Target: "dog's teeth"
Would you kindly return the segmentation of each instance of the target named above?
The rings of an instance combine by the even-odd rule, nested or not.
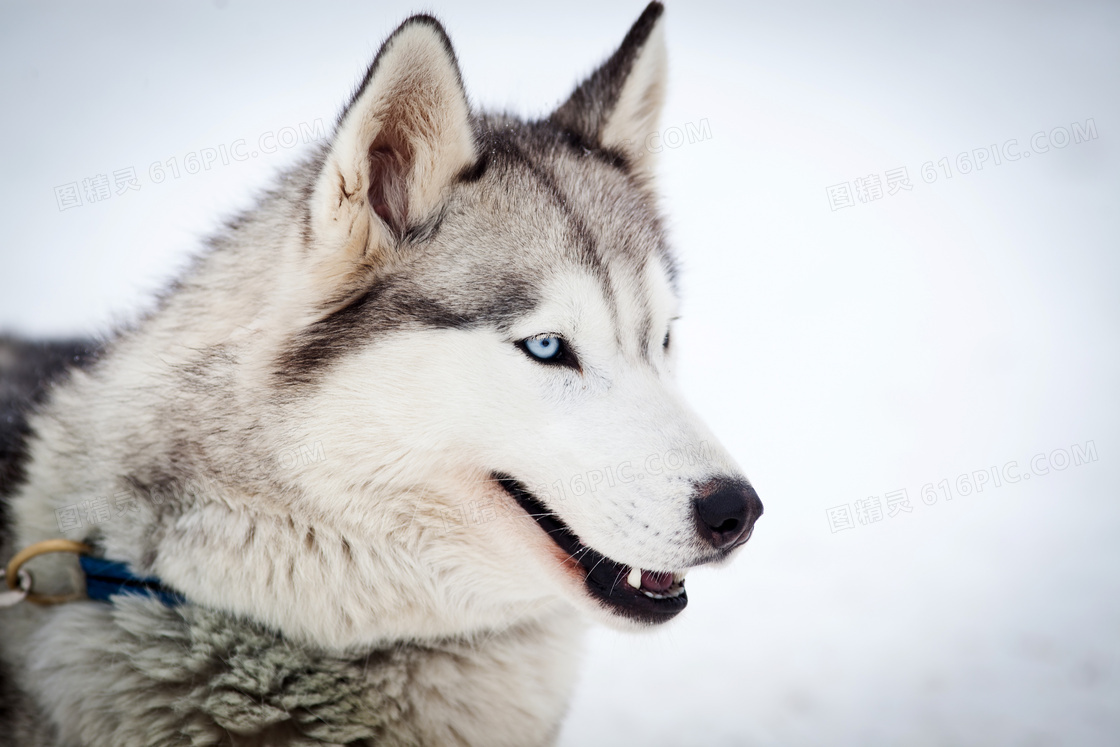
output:
[[[629,573],[627,579],[629,585],[636,589],[641,588],[642,578],[642,572],[640,568],[632,568]]]
[[[683,582],[684,578],[685,580],[686,572],[674,572],[673,577],[675,583]]]

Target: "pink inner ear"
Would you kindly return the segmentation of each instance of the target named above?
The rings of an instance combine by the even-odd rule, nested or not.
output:
[[[387,133],[375,141],[369,152],[370,174],[370,186],[368,192],[368,201],[373,212],[380,217],[398,239],[403,236],[407,229],[408,213],[408,198],[407,181],[411,163],[410,152],[405,142]]]

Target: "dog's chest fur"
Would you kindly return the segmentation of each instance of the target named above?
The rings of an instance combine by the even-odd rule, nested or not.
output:
[[[57,733],[45,731],[44,720],[26,712],[7,726],[19,745],[79,744],[116,747],[135,745],[307,745],[546,744],[554,741],[574,674],[573,638],[577,632],[571,619],[528,624],[483,637],[426,644],[401,644],[379,650],[334,653],[296,644],[257,624],[193,605],[171,608],[148,598],[118,598],[114,604],[83,603],[41,614],[26,651],[29,680],[48,719],[59,726]]]

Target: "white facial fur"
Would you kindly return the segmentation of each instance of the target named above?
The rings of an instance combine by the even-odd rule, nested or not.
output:
[[[415,330],[389,336],[336,366],[322,386],[324,394],[292,412],[289,421],[295,443],[322,443],[326,459],[302,468],[299,478],[316,514],[336,517],[357,529],[376,555],[378,546],[411,556],[415,566],[456,577],[455,586],[478,595],[471,608],[478,609],[488,600],[544,601],[558,595],[598,609],[562,566],[543,533],[488,476],[495,471],[523,482],[592,548],[620,563],[653,570],[679,571],[711,558],[695,530],[692,502],[695,485],[714,476],[741,474],[713,436],[684,405],[673,384],[670,365],[660,344],[674,308],[663,272],[654,264],[647,273],[660,288],[649,296],[661,324],[650,337],[649,361],[643,361],[632,326],[616,332],[597,280],[575,271],[557,278],[543,291],[540,305],[505,336],[494,330]],[[536,363],[512,343],[540,333],[559,333],[579,356],[583,371]],[[386,528],[383,517],[389,504],[400,522]],[[623,298],[620,307],[636,308],[638,298]],[[376,512],[365,503],[377,500]]]

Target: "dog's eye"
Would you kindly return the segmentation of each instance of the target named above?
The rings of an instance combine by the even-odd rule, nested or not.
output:
[[[670,343],[670,333],[671,332],[667,331],[664,337],[663,342],[663,349],[668,350]]]
[[[579,370],[579,363],[567,344],[561,337],[554,335],[547,335],[526,339],[518,342],[517,346],[538,363],[550,365],[560,365],[570,367]]]
[[[530,339],[525,341],[526,348],[531,355],[541,360],[546,360],[556,357],[561,351],[561,341],[559,337],[543,337],[541,338]]]

